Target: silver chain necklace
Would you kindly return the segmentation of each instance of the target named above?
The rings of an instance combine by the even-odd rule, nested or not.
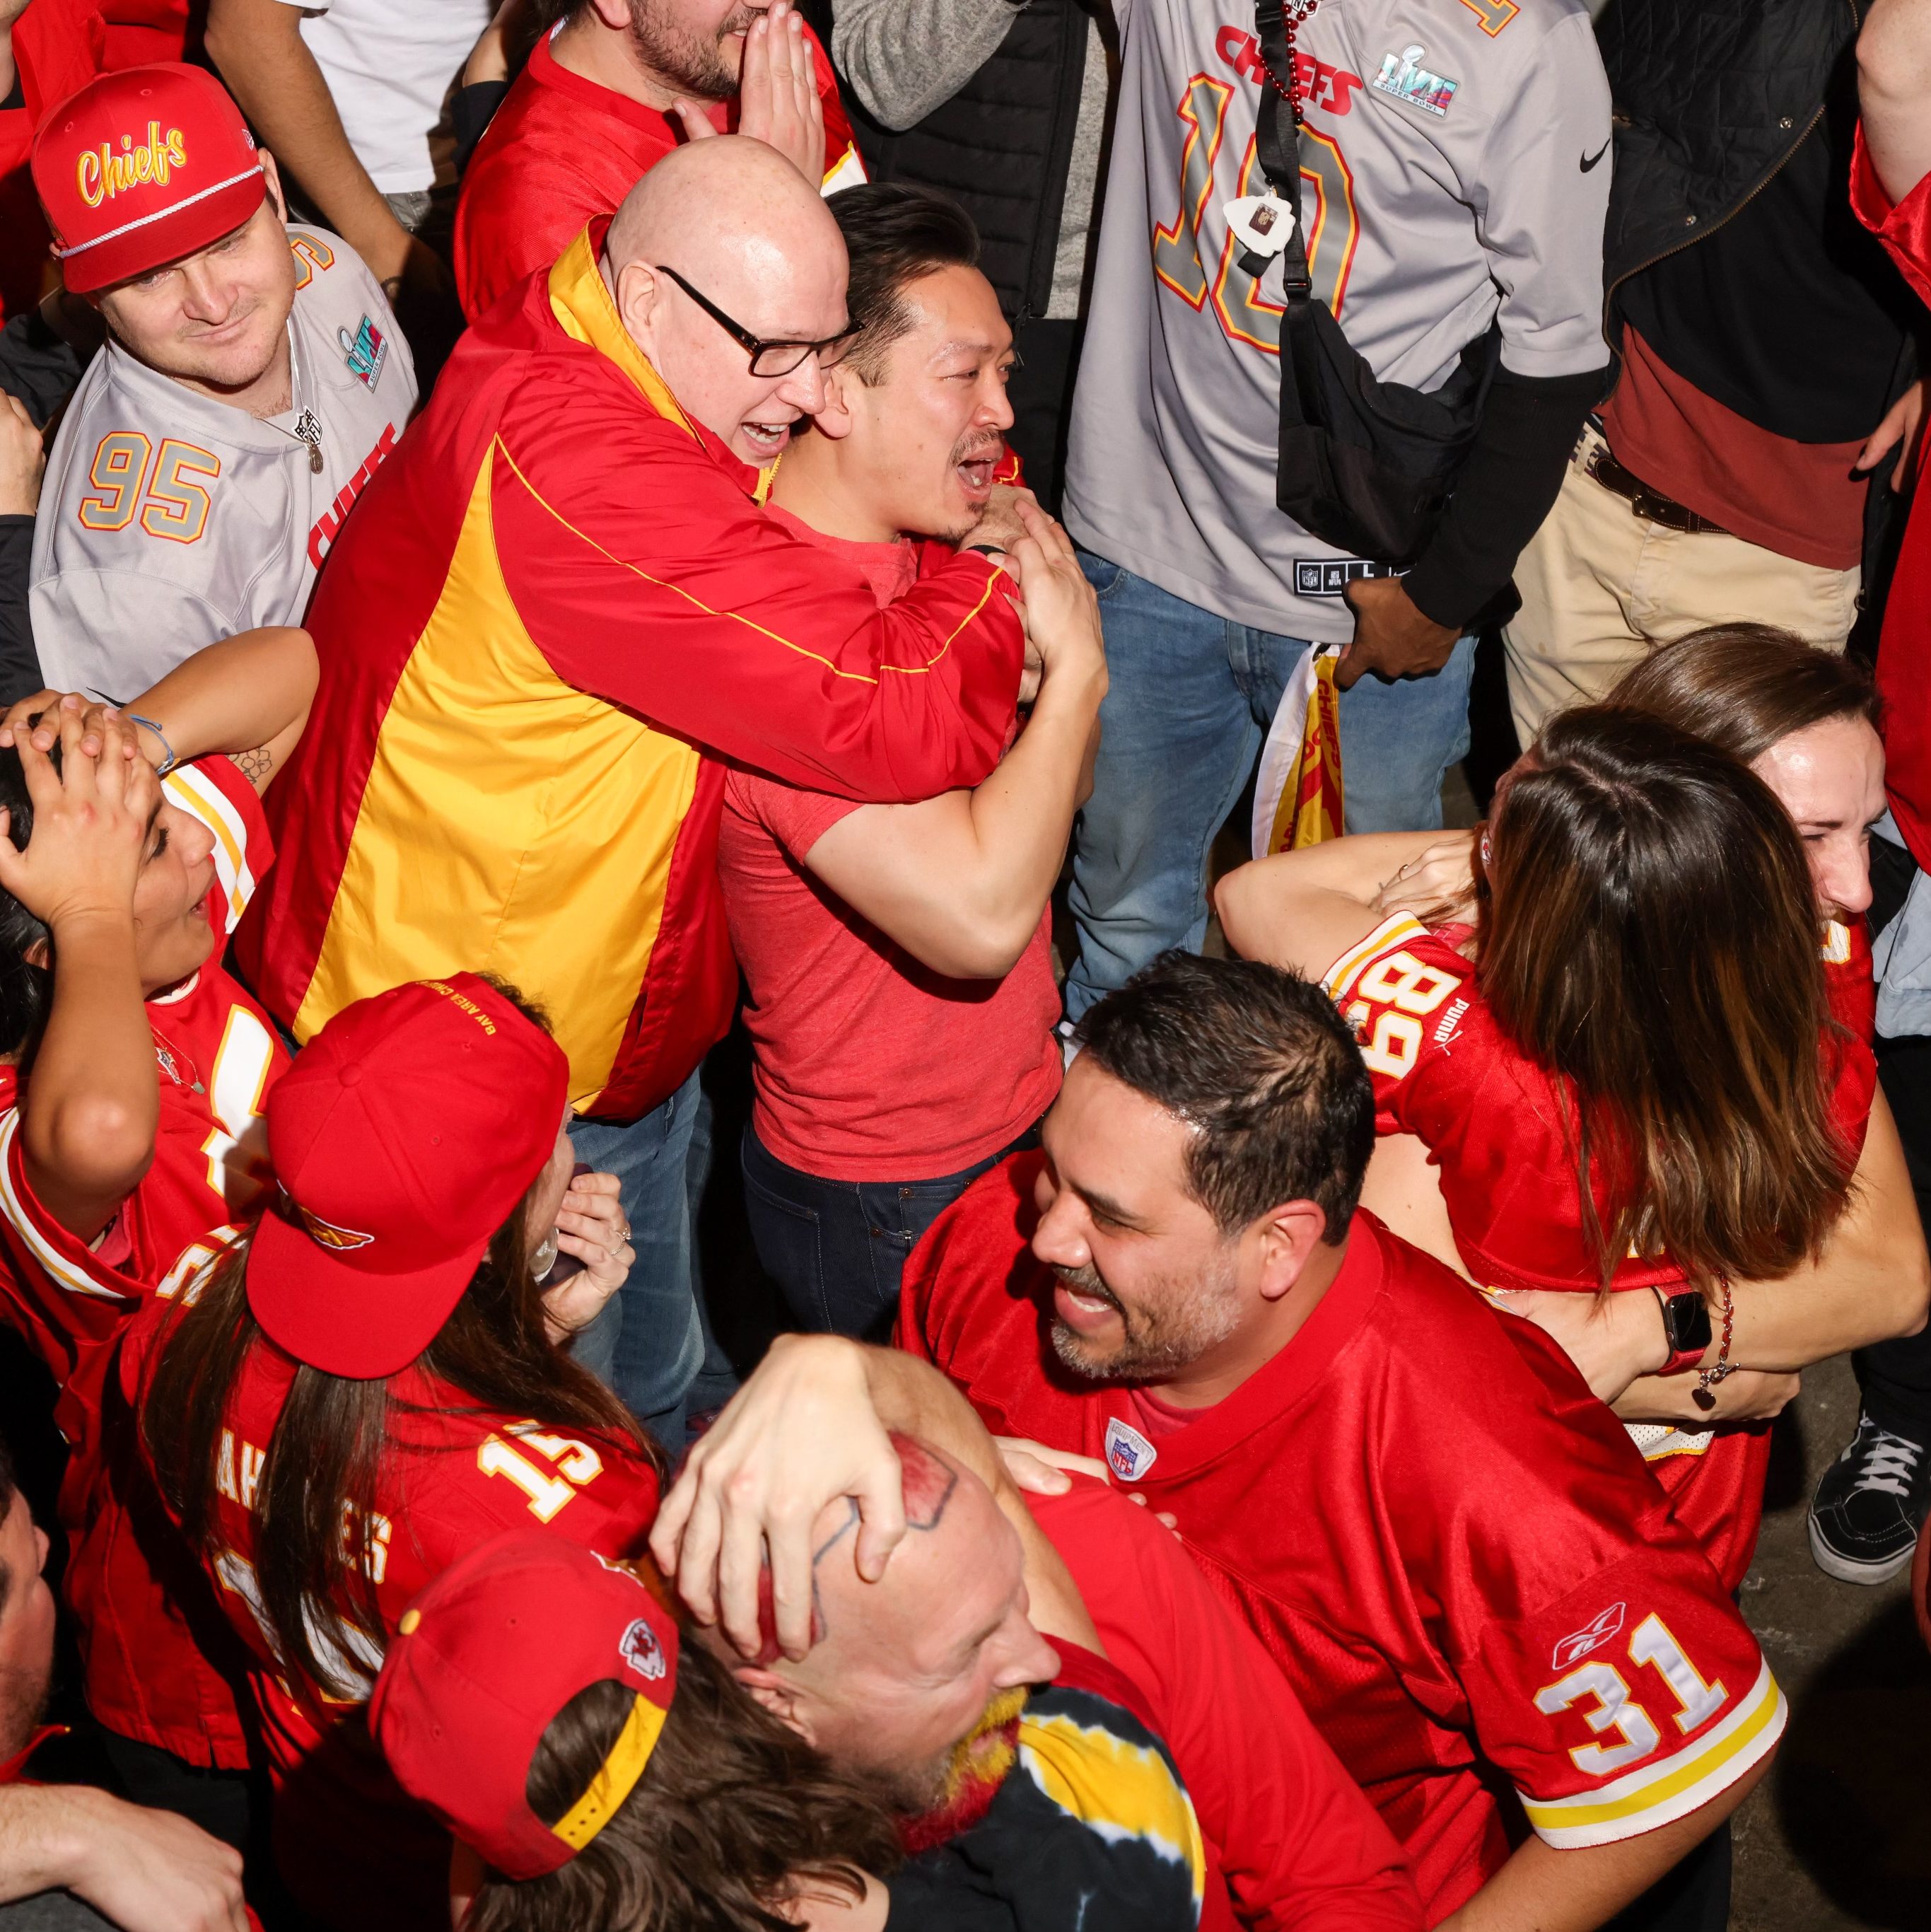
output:
[[[313,409],[301,407],[292,430],[269,420],[268,425],[307,448],[311,474],[321,475],[325,464],[320,448],[323,427]],[[286,326],[290,358],[291,405],[298,398],[301,377],[298,352],[292,314]]]

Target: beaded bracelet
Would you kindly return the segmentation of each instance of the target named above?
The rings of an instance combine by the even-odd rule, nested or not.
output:
[[[1691,1391],[1693,1401],[1705,1412],[1714,1410],[1717,1402],[1713,1388],[1728,1377],[1733,1370],[1729,1358],[1732,1336],[1734,1308],[1732,1290],[1727,1276],[1719,1278],[1723,1300],[1721,1336],[1716,1364],[1699,1371],[1697,1387]]]

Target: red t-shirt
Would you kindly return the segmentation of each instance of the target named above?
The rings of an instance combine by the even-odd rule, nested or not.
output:
[[[1736,536],[1777,554],[1825,568],[1847,571],[1861,562],[1867,478],[1852,472],[1864,438],[1837,445],[1801,443],[1761,428],[1704,393],[1663,362],[1634,328],[1625,328],[1622,345],[1623,374],[1603,413],[1605,434],[1616,457],[1636,475]]]
[[[1474,964],[1408,915],[1390,917],[1337,961],[1325,976],[1327,988],[1356,1034],[1375,1087],[1378,1132],[1416,1134],[1430,1150],[1458,1248],[1473,1276],[1485,1287],[1597,1292],[1599,1270],[1582,1227],[1581,1199],[1560,1098],[1552,1081],[1501,1031],[1480,991]],[[1699,1535],[1729,1588],[1740,1586],[1756,1546],[1770,1445],[1768,1425],[1734,1425],[1702,1432],[1638,1424],[1629,1429],[1687,1525]],[[1862,1146],[1876,1080],[1870,1048],[1832,1030],[1822,1043],[1833,1120],[1854,1159]],[[1667,1257],[1621,1263],[1611,1286],[1627,1290],[1681,1285],[1684,1270]],[[1606,1188],[1596,1204],[1607,1222]]]
[[[1931,703],[1927,703],[1927,674],[1931,674],[1931,496],[1921,489],[1914,496],[1885,609],[1877,668],[1877,684],[1885,704],[1886,790],[1896,821],[1919,867],[1931,870]],[[1855,138],[1851,179],[1851,203],[1860,221],[1878,236],[1909,286],[1922,301],[1931,304],[1931,175],[1918,182],[1902,202],[1893,205],[1870,161],[1861,124]]]
[[[1106,1460],[1152,1510],[1171,1514],[1209,1581],[1252,1627],[1327,1740],[1407,1851],[1430,1924],[1460,1906],[1503,1863],[1528,1826],[1557,1848],[1608,1844],[1657,1828],[1704,1804],[1771,1750],[1786,1720],[1783,1697],[1727,1593],[1616,1423],[1552,1340],[1529,1323],[1496,1318],[1454,1274],[1357,1213],[1338,1276],[1291,1343],[1194,1424],[1156,1444],[1140,1433],[1126,1388],[1081,1381],[1060,1366],[1046,1335],[1052,1275],[1029,1250],[1039,1156],[1019,1155],[987,1174],[941,1216],[907,1267],[898,1339],[958,1382],[991,1429]]]
[[[154,1163],[100,1240],[91,1248],[61,1226],[34,1197],[24,1170],[14,1069],[0,1070],[0,1317],[24,1336],[59,1388],[55,1417],[70,1449],[59,1509],[70,1547],[64,1590],[78,1622],[89,1708],[109,1729],[202,1766],[244,1769],[250,1760],[233,1684],[241,1659],[216,1616],[204,1582],[160,1526],[158,1502],[136,1466],[125,1409],[112,1386],[112,1346],[142,1299],[182,1250],[209,1230],[243,1216],[259,1196],[267,1173],[262,1099],[289,1058],[259,1006],[218,962],[220,950],[274,855],[259,799],[231,760],[214,757],[182,768],[163,782],[168,802],[199,818],[214,833],[215,875],[207,908],[217,952],[191,980],[148,1001],[160,1088]]]
[[[228,1620],[249,1652],[249,1675],[274,1788],[277,1862],[299,1903],[327,1925],[355,1932],[448,1932],[450,1838],[401,1791],[366,1731],[366,1688],[324,1732],[291,1694],[256,1610],[255,1486],[298,1364],[265,1339],[250,1354],[232,1394],[216,1459],[217,1519],[225,1548],[208,1573]],[[391,1379],[390,1448],[378,1471],[368,1564],[385,1637],[414,1598],[457,1556],[504,1531],[538,1524],[612,1558],[636,1554],[656,1510],[659,1484],[652,1466],[628,1444],[546,1434],[538,1424],[480,1411],[470,1397],[413,1367]],[[198,1268],[180,1267],[131,1323],[119,1360],[121,1391],[137,1406],[142,1382],[181,1306],[190,1304],[214,1262]],[[380,1648],[366,1646],[343,1660],[347,1672],[371,1687],[381,1663]]]
[[[754,1044],[754,1126],[760,1142],[780,1161],[817,1176],[851,1181],[933,1178],[956,1172],[1000,1150],[1037,1120],[1057,1095],[1063,1060],[1053,1032],[1061,1006],[1051,962],[1049,907],[1020,960],[1001,981],[954,981],[929,971],[814,879],[803,862],[816,841],[859,805],[739,767],[727,778],[718,838],[718,871],[732,942],[748,985],[744,1020]],[[793,534],[847,557],[866,578],[882,608],[909,591],[919,574],[919,547],[913,543],[861,544],[825,536],[775,505],[769,513]]]
[[[463,182],[454,229],[454,268],[464,314],[472,321],[533,272],[549,268],[591,218],[613,213],[641,176],[685,139],[678,118],[602,86],[558,63],[547,34],[540,39],[475,152]],[[826,185],[827,190],[865,179],[828,57],[807,26],[817,68],[826,134]],[[708,110],[720,133],[736,128],[736,98]]]
[[[1145,1510],[1102,1484],[1077,1476],[1066,1495],[1027,1498],[1039,1525],[1066,1564],[1091,1614],[1107,1656],[1145,1700],[1144,1718],[1169,1748],[1241,1924],[1258,1932],[1336,1932],[1419,1927],[1421,1914],[1405,1862],[1388,1831],[1315,1730],[1299,1700],[1248,1627],[1220,1600],[1174,1537]]]

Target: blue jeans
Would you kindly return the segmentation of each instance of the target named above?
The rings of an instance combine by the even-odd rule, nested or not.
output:
[[[634,1123],[625,1125],[580,1118],[569,1129],[578,1157],[598,1171],[617,1174],[637,1258],[622,1288],[574,1342],[575,1358],[608,1384],[675,1459],[684,1448],[685,1397],[705,1359],[706,1340],[698,1306],[694,1230],[696,1208],[710,1164],[708,1112],[695,1072],[670,1099]]]
[[[1075,1018],[1161,953],[1174,947],[1198,952],[1205,937],[1207,860],[1216,836],[1240,799],[1305,641],[1238,624],[1191,604],[1121,566],[1082,550],[1080,560],[1100,602],[1110,674],[1092,797],[1078,820],[1070,901],[1081,945],[1066,985],[1067,1011]],[[1425,829],[1441,826],[1440,790],[1447,769],[1465,754],[1474,640],[1464,637],[1441,672],[1393,682],[1369,674],[1340,696],[1340,732],[1348,832]]]
[[[795,1321],[808,1332],[839,1334],[883,1345],[892,1340],[904,1268],[912,1250],[940,1214],[974,1180],[1021,1146],[1034,1143],[1037,1130],[1030,1130],[1009,1147],[957,1173],[937,1178],[898,1182],[850,1182],[814,1177],[777,1160],[747,1124],[741,1144],[746,1214],[760,1264],[778,1287]]]

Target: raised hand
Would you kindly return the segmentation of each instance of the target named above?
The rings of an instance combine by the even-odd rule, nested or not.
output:
[[[43,922],[55,929],[70,919],[105,915],[131,920],[135,887],[147,850],[154,814],[160,800],[159,781],[145,760],[128,757],[130,726],[115,714],[102,714],[98,725],[99,755],[90,755],[82,747],[88,730],[84,714],[64,710],[58,714],[61,767],[29,736],[16,742],[34,813],[31,838],[23,852],[11,838],[10,812],[0,808],[0,885]]]

